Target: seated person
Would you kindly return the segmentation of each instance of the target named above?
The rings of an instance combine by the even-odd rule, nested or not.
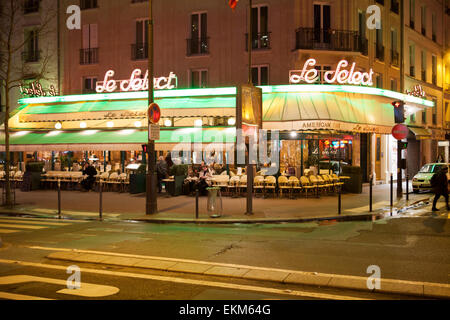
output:
[[[212,176],[211,172],[210,171],[206,165],[204,165],[199,173],[199,179],[197,183],[197,188],[198,186],[201,195],[206,195],[206,187],[207,189],[210,185],[211,184],[210,179]]]

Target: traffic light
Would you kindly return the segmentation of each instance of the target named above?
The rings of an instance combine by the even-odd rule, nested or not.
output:
[[[404,114],[404,102],[399,100],[397,101],[392,102],[392,104],[394,108],[394,113],[395,123],[404,123],[405,119]]]
[[[147,144],[143,144],[142,147],[144,153],[147,153]]]
[[[401,150],[407,149],[408,143],[409,142],[405,142],[401,141],[399,142],[399,146]]]

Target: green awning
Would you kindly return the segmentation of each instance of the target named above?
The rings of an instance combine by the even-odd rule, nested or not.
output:
[[[10,142],[11,146],[30,145],[92,145],[96,144],[100,145],[113,144],[145,144],[148,140],[148,134],[146,130],[127,129],[123,130],[110,130],[112,131],[100,130],[68,131],[34,132],[20,132],[12,133],[10,137]],[[160,130],[160,139],[156,143],[172,144],[183,143],[233,143],[236,137],[235,130],[228,128],[213,128],[209,129],[193,128],[186,128],[175,130]],[[4,146],[4,135],[0,135],[0,144]]]
[[[395,125],[394,120],[393,108],[389,101],[381,97],[377,97],[354,93],[335,92],[331,93],[324,92],[320,93],[312,92],[306,93],[272,93],[263,95],[263,120],[276,122],[285,121],[320,120],[331,120],[351,123],[368,124],[374,124],[382,126],[391,126]]]

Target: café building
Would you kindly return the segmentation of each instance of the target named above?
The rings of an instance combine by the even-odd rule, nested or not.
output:
[[[405,101],[406,116],[433,106],[434,102],[415,96],[373,87],[372,70],[366,72],[358,71],[355,65],[343,60],[338,63],[336,69],[320,72],[314,68],[315,59],[308,59],[301,70],[291,70],[289,85],[262,86],[262,107],[263,129],[270,131],[279,131],[278,147],[281,171],[298,176],[323,162],[341,162],[362,167],[364,179],[373,173],[378,180],[386,180],[391,172],[396,172],[396,140],[390,135],[394,122],[393,100]],[[142,146],[147,143],[148,74],[137,70],[133,71],[130,78],[125,80],[114,80],[114,71],[110,70],[105,74],[104,81],[97,83],[97,94],[29,97],[18,100],[18,106],[12,114],[9,123],[11,130],[10,147],[16,167],[21,170],[27,161],[36,160],[45,161],[47,170],[73,170],[72,163],[88,160],[97,161],[102,164],[101,170],[124,170],[127,164],[146,161]],[[165,155],[181,144],[192,146],[191,161],[200,162],[202,151],[215,149],[219,161],[226,161],[227,153],[236,142],[236,87],[192,89],[178,89],[176,75],[171,73],[168,77],[154,78],[155,102],[161,107],[160,139],[156,141],[156,149],[159,155]],[[423,129],[410,127],[412,134],[419,136],[428,134]],[[0,138],[1,152],[4,148],[4,134]]]

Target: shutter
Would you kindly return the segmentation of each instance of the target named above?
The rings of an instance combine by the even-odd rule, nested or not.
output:
[[[91,24],[90,27],[90,48],[98,48],[98,24]]]
[[[82,48],[84,49],[88,49],[89,47],[89,32],[90,30],[89,25],[83,25],[82,28]]]

